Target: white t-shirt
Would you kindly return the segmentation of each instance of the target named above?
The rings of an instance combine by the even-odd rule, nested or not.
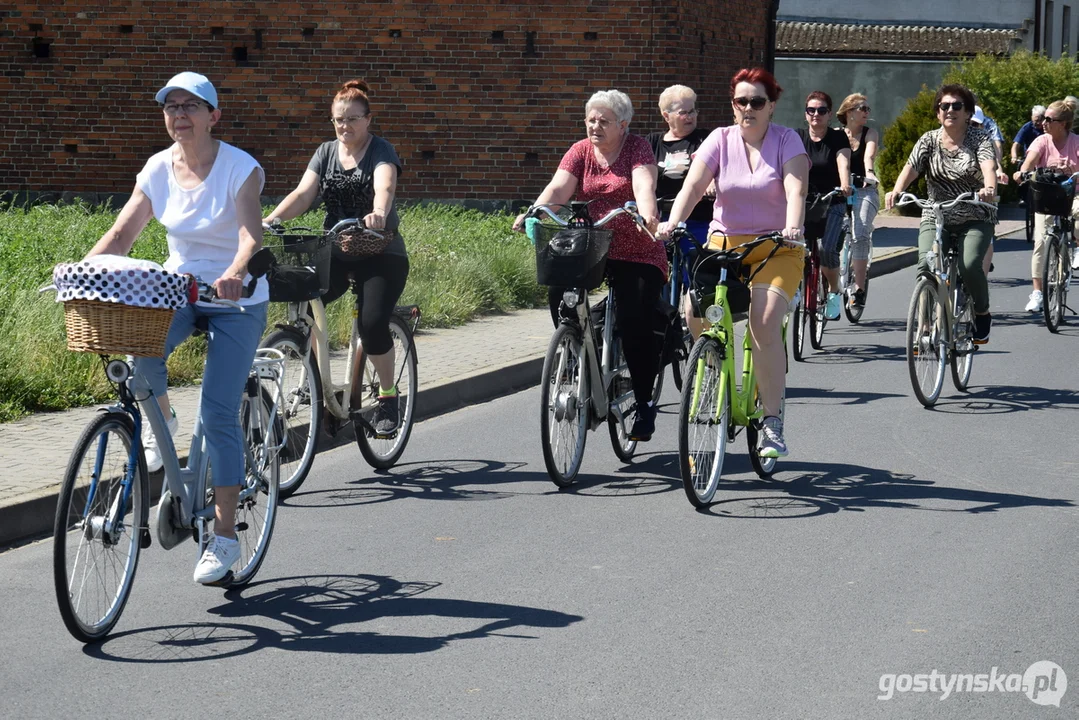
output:
[[[185,189],[177,183],[173,171],[171,146],[151,157],[136,178],[137,187],[150,199],[154,216],[166,229],[170,255],[164,264],[165,270],[196,275],[204,282],[212,283],[220,277],[234,261],[239,244],[239,226],[236,204],[238,192],[254,170],[258,171],[260,193],[265,181],[264,170],[250,154],[220,141],[217,156],[207,178],[195,188]],[[260,279],[253,297],[239,301],[244,306],[268,301],[268,284]]]

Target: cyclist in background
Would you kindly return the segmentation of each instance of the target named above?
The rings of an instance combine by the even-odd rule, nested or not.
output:
[[[658,218],[655,196],[656,161],[645,138],[628,131],[634,110],[629,96],[619,90],[607,90],[594,93],[585,105],[586,138],[577,142],[565,153],[553,178],[533,205],[564,205],[575,197],[580,201],[593,201],[588,207],[589,216],[595,220],[633,200],[650,229],[655,229]],[[663,334],[662,319],[657,308],[668,267],[665,248],[639,229],[634,219],[628,215],[620,215],[605,226],[613,231],[606,269],[607,281],[615,294],[615,322],[632,382],[636,408],[629,439],[648,442],[654,432],[657,409],[651,400],[660,365]],[[549,300],[556,318],[563,289],[549,289]],[[525,213],[515,219],[513,230],[524,231]]]
[[[803,142],[811,164],[809,172],[809,192],[823,196],[839,186],[844,194],[833,198],[827,217],[823,221],[806,224],[805,230],[807,241],[819,240],[821,270],[828,284],[825,314],[829,320],[839,319],[841,308],[839,273],[840,260],[838,244],[841,236],[846,206],[844,197],[852,194],[850,182],[851,147],[844,132],[829,126],[832,110],[832,99],[826,92],[814,91],[807,97],[805,105],[807,129],[799,129],[797,133]]]
[[[714,130],[699,148],[667,222],[660,227],[660,237],[666,237],[676,224],[688,217],[711,183],[717,188],[708,246],[720,250],[731,248],[768,233],[781,232],[786,240],[798,242],[802,237],[809,163],[804,146],[795,131],[770,122],[782,90],[771,73],[761,67],[737,71],[730,84],[734,125]],[[752,282],[749,326],[764,418],[758,442],[761,457],[782,457],[788,454],[781,415],[785,386],[786,354],[782,336],[782,324],[803,276],[804,248],[785,245],[777,248],[766,242],[750,252],[744,260],[756,274]],[[761,266],[774,249],[775,255]]]
[[[1017,181],[1024,172],[1030,172],[1037,168],[1050,168],[1064,174],[1070,174],[1079,171],[1079,135],[1071,131],[1074,114],[1073,109],[1062,101],[1051,103],[1044,115],[1044,134],[1033,141],[1027,152],[1022,167],[1014,174]],[[1049,217],[1042,213],[1035,213],[1035,229],[1031,268],[1033,288],[1025,309],[1030,312],[1041,312],[1043,305],[1042,276],[1046,259],[1046,234]],[[1079,196],[1073,201],[1072,214],[1075,218],[1079,212]]]
[[[850,171],[854,175],[875,180],[874,163],[879,143],[879,135],[877,130],[866,125],[870,115],[870,108],[865,95],[855,93],[847,96],[842,102],[836,115],[846,134],[851,151]],[[874,221],[879,208],[879,194],[876,186],[854,189],[854,226],[851,230],[851,261],[854,272],[854,287],[850,301],[857,306],[864,306],[867,269],[869,264]]]
[[[891,192],[885,195],[885,209],[892,209],[899,196],[921,175],[926,175],[929,201],[933,203],[947,202],[967,192],[977,192],[980,200],[990,203],[997,194],[997,161],[991,138],[984,130],[971,126],[975,99],[969,89],[959,84],[946,84],[937,91],[934,104],[941,127],[923,134],[916,143]],[[960,203],[944,212],[944,244],[958,243],[960,271],[967,290],[974,302],[975,316],[973,339],[977,345],[988,342],[992,321],[989,306],[989,287],[983,264],[997,219],[996,210]],[[925,209],[920,223],[918,273],[928,273],[926,253],[931,249],[936,237],[935,217],[931,210]]]
[[[361,218],[366,228],[390,234],[390,241],[382,252],[374,256],[352,257],[335,245],[332,250],[329,291],[321,298],[327,305],[349,290],[351,275],[357,286],[360,311],[358,315],[359,334],[365,354],[371,361],[379,380],[379,407],[372,425],[378,434],[390,435],[400,424],[399,398],[394,376],[394,347],[389,323],[390,317],[405,287],[409,271],[408,255],[400,232],[395,200],[397,179],[402,165],[392,144],[370,132],[372,119],[368,85],[359,79],[342,84],[331,104],[331,120],[337,137],[317,149],[298,185],[266,218],[266,222],[290,220],[308,210],[319,195],[327,208],[324,228],[328,230],[343,219]]]
[[[1019,165],[1025,157],[1027,151],[1035,139],[1043,134],[1043,121],[1046,109],[1044,105],[1037,105],[1032,108],[1030,121],[1024,124],[1015,136],[1010,153],[1010,158],[1013,165]]]

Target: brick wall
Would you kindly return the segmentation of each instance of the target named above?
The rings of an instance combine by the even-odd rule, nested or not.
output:
[[[405,165],[400,197],[491,201],[534,197],[549,179],[566,147],[583,136],[583,104],[592,91],[615,87],[630,93],[637,114],[631,128],[642,134],[662,126],[655,103],[661,89],[678,81],[698,90],[702,126],[729,123],[728,82],[735,68],[764,63],[768,0],[545,0],[541,3],[481,2],[252,2],[128,0],[41,0],[0,4],[0,94],[6,107],[0,129],[0,191],[127,193],[147,156],[170,143],[152,94],[175,72],[191,69],[208,75],[218,88],[223,117],[216,136],[251,152],[267,169],[266,195],[284,195],[296,184],[317,144],[333,137],[328,105],[339,83],[350,78],[365,78],[372,87],[373,131],[394,143]]]

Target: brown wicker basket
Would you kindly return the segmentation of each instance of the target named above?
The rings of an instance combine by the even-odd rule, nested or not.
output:
[[[66,301],[64,307],[68,349],[75,352],[91,352],[101,354],[119,354],[148,357],[160,357],[164,355],[166,338],[174,313],[173,309],[146,308],[96,301],[78,299]]]

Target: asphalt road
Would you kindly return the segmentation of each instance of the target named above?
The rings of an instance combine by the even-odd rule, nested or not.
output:
[[[255,585],[231,593],[193,585],[194,545],[145,551],[129,606],[110,640],[85,648],[66,634],[53,600],[49,540],[0,554],[0,716],[18,718],[106,715],[274,717],[543,718],[1031,718],[1079,716],[1079,571],[1079,493],[1076,489],[1079,321],[1055,337],[1022,309],[1028,291],[1029,245],[1002,239],[991,286],[995,324],[991,343],[977,354],[969,394],[946,387],[936,411],[925,411],[912,396],[901,346],[913,270],[875,279],[863,323],[829,325],[824,351],[790,368],[787,437],[792,450],[772,482],[760,482],[750,469],[742,437],[728,454],[725,482],[708,512],[693,511],[677,478],[673,385],[668,382],[659,432],[629,467],[616,462],[604,428],[590,435],[582,476],[574,488],[560,493],[546,478],[538,441],[538,389],[420,423],[400,467],[381,475],[368,469],[353,446],[320,455],[311,479],[281,512],[270,552]],[[1074,682],[1058,708],[1037,705],[1002,676],[1022,673],[1038,661],[1055,662]],[[938,687],[932,673],[986,675],[986,691],[915,692],[919,682]],[[1038,701],[1058,697],[1066,679],[1046,673]]]

